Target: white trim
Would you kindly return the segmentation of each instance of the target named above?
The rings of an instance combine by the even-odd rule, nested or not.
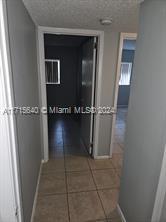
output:
[[[151,222],[161,221],[160,220],[163,206],[166,193],[166,144],[165,147],[163,158],[160,174],[159,181],[157,189],[155,201],[153,211]]]
[[[100,107],[101,101],[101,93],[102,75],[103,62],[104,46],[104,32],[100,31],[102,32],[99,31],[97,37],[98,35],[98,46],[97,55],[96,70],[96,74],[95,97],[95,105],[96,107]],[[93,152],[93,156],[97,157],[98,156],[99,142],[99,129],[100,117],[100,113],[99,115],[98,113],[94,115],[94,138],[93,144],[94,142],[93,148],[94,146]]]
[[[55,34],[64,35],[70,35],[91,36],[98,36],[102,34],[104,34],[104,32],[102,31],[96,30],[80,29],[63,28],[49,27],[42,26],[38,26],[38,30],[42,32],[43,33]]]
[[[119,47],[118,59],[117,63],[116,76],[115,82],[114,97],[113,108],[116,110],[117,110],[117,102],[118,98],[119,84],[120,75],[121,63],[123,47],[123,43],[125,39],[134,40],[137,38],[137,34],[135,33],[122,33],[120,34]],[[112,157],[114,141],[115,126],[116,120],[116,113],[115,111],[115,114],[111,115],[113,116],[112,120],[111,133],[110,150],[110,157]]]
[[[58,59],[54,60],[56,59],[45,59],[45,64],[47,62],[51,62],[52,64],[52,72],[53,70],[53,63],[56,62],[58,63],[58,81],[56,82],[47,82],[46,80],[46,84],[49,84],[47,85],[51,84],[60,85],[60,78],[61,80],[60,75],[60,60]],[[52,74],[53,76],[53,73]]]
[[[58,34],[71,35],[93,36],[97,36],[98,38],[97,66],[96,75],[96,90],[95,99],[96,103],[95,106],[99,108],[101,101],[101,91],[102,69],[103,60],[104,42],[104,32],[102,31],[93,30],[75,29],[56,28],[52,27],[45,27],[39,26],[38,29],[38,50],[39,72],[39,76],[40,98],[40,103],[41,107],[47,107],[46,89],[45,80],[45,75],[44,56],[44,33]],[[41,128],[43,141],[44,153],[44,161],[48,161],[49,157],[48,152],[48,128],[47,115],[42,114],[41,119]],[[94,118],[94,145],[93,156],[97,156],[98,152],[99,136],[99,125],[100,115],[96,114]]]
[[[23,212],[22,205],[21,188],[20,175],[19,164],[18,149],[17,151],[18,145],[17,137],[16,120],[14,115],[7,115],[6,129],[8,129],[9,149],[9,156],[10,154],[9,160],[11,167],[11,176],[13,180],[13,189],[15,200],[15,207],[17,208],[17,212],[18,216],[16,221],[21,222],[23,221]],[[4,100],[5,101],[4,106],[7,107],[14,107],[14,98],[12,78],[12,67],[10,53],[9,35],[8,31],[8,27],[7,8],[6,1],[2,1],[1,4],[1,23],[1,27],[3,30],[1,42],[2,50],[2,56],[3,70],[2,77],[5,85]]]
[[[46,161],[43,159],[41,160],[42,164],[45,163],[47,163],[47,161]]]
[[[38,72],[39,90],[39,103],[40,107],[47,107],[46,88],[45,79],[45,75],[44,50],[44,37],[42,32],[41,32],[38,27],[38,36],[37,42],[38,42],[37,46],[38,68]],[[40,116],[41,128],[41,134],[43,148],[42,153],[43,151],[44,161],[47,162],[49,158],[48,147],[48,126],[47,115],[42,113]]]
[[[104,156],[94,156],[94,159],[98,160],[103,159],[109,159],[111,157],[107,155]]]
[[[39,185],[41,176],[42,168],[43,161],[41,161],[40,168],[38,176],[37,184],[36,189],[34,200],[33,205],[31,218],[31,222],[35,221],[34,220],[35,213],[37,202],[38,193],[39,189]]]
[[[127,222],[121,209],[119,205],[120,204],[117,204],[117,208],[120,216],[122,220],[122,222]]]
[[[93,67],[92,82],[92,92],[91,103],[91,107],[95,106],[94,105],[95,99],[95,87],[96,71],[96,63],[97,55],[97,51],[96,47],[94,47],[93,52]],[[93,144],[93,128],[94,118],[94,114],[91,113],[91,117],[90,132],[90,144]],[[97,42],[97,38],[95,36],[94,40],[94,44],[98,43]],[[92,148],[90,145],[89,150],[90,151],[91,151],[91,147]],[[92,152],[88,152],[91,154]]]
[[[53,62],[60,62],[60,60],[58,59],[54,60],[56,59],[45,59],[45,61],[50,62],[48,61]]]

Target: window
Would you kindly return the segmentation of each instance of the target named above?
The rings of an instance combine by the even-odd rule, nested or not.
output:
[[[132,63],[121,63],[121,73],[120,78],[119,85],[130,85],[131,74],[132,70]]]
[[[60,60],[45,60],[45,64],[46,80],[46,84],[60,84]]]

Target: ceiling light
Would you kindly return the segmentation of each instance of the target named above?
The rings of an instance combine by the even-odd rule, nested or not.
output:
[[[111,25],[112,23],[112,19],[100,19],[101,26],[102,25]]]

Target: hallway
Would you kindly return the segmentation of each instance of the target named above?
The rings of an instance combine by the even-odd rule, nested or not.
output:
[[[49,123],[50,159],[47,163],[43,164],[39,187],[39,191],[35,216],[35,222],[69,222],[99,221],[120,222],[120,220],[116,207],[118,199],[120,180],[120,166],[117,161],[117,158],[101,160],[93,160],[88,154],[80,138],[79,125],[77,120],[75,120],[69,116],[57,119],[53,117]]]

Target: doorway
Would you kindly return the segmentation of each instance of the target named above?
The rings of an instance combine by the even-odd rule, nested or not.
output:
[[[86,75],[86,82],[81,84],[88,90],[94,91],[96,93],[91,93],[90,100],[88,98],[86,101],[86,107],[92,106],[93,104],[97,107],[100,106],[100,93],[101,87],[102,65],[103,58],[104,36],[104,32],[100,31],[91,30],[71,29],[56,28],[44,27],[38,27],[38,43],[39,75],[40,100],[40,107],[47,107],[47,86],[46,82],[47,78],[45,70],[48,68],[45,63],[45,59],[44,38],[44,34],[52,34],[65,37],[65,36],[82,37],[89,39],[89,41],[93,41],[93,53],[86,52],[87,54],[83,60],[82,64],[84,64],[85,69],[90,70],[96,70],[91,74],[96,74],[95,78],[91,78],[92,82],[90,82]],[[83,122],[85,127],[84,128],[82,123],[81,128],[81,134],[83,137],[82,129],[91,132],[93,131],[93,135],[89,132],[89,142],[87,147],[86,139],[82,138],[82,142],[83,141],[87,151],[96,159],[98,148],[98,137],[99,129],[98,129],[100,117],[98,114],[92,115],[84,115],[85,122],[81,120],[83,115],[77,115],[77,120],[80,119],[80,122]],[[41,117],[41,125],[43,145],[43,156],[44,162],[47,162],[49,158],[49,152],[48,139],[49,141],[48,132],[48,122],[47,115],[42,114]],[[53,66],[61,68],[60,62],[56,59],[52,59],[58,61],[52,61],[54,64],[48,66]],[[97,45],[96,56],[96,60],[94,63],[94,52]],[[61,77],[57,77],[58,81],[62,81]],[[95,39],[99,40],[95,44]],[[91,138],[93,138],[93,143],[91,143]],[[84,101],[81,100],[82,105]],[[69,125],[73,125],[71,122]],[[92,144],[94,148],[92,150]],[[88,58],[90,55],[91,59]],[[92,65],[95,64],[95,66]]]
[[[96,50],[94,47],[94,43],[96,42],[96,38],[92,37],[67,35],[44,34],[45,58],[45,65],[47,100],[48,131],[49,151],[49,157],[52,158],[57,156],[57,152],[64,152],[73,155],[86,155],[86,153],[92,154],[90,149],[93,142],[93,115],[86,113],[86,107],[94,106],[94,92],[95,74],[96,54]]]
[[[130,89],[132,82],[132,72],[133,68],[134,58],[136,47],[136,41],[137,35],[132,33],[121,33],[120,40],[119,48],[119,52],[117,68],[117,72],[115,88],[114,101],[114,105],[116,111],[113,115],[112,126],[111,143],[110,150],[110,155],[115,163],[119,165],[119,169],[121,169],[122,168],[123,156],[124,149],[125,135],[127,120],[127,116],[128,108],[130,93]]]

